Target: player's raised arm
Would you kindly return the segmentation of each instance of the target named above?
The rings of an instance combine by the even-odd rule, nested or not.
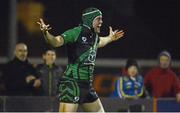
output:
[[[100,41],[98,45],[98,48],[103,47],[109,43],[113,41],[115,41],[123,37],[124,35],[124,34],[123,30],[119,30],[121,31],[117,30],[113,31],[111,26],[110,28],[109,26],[109,35],[105,37],[100,37]]]
[[[59,47],[63,45],[64,43],[64,39],[60,36],[54,36],[48,32],[51,28],[48,23],[47,25],[46,25],[43,20],[44,19],[40,19],[40,21],[36,22],[40,25],[40,29],[43,33],[45,39],[47,43],[48,43],[54,47]]]

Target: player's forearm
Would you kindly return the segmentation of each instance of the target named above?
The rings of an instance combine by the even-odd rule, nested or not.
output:
[[[98,48],[106,46],[108,43],[112,42],[112,38],[108,36],[106,37],[100,37],[100,41],[98,45]]]
[[[54,47],[58,47],[62,45],[63,45],[63,39],[59,36],[54,36],[47,31],[45,32],[43,32],[44,37],[47,43],[48,43]]]

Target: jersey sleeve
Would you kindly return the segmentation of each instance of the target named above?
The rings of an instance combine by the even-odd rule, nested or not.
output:
[[[74,43],[77,39],[80,33],[81,29],[81,27],[76,27],[72,29],[70,29],[61,34],[62,38],[63,36],[64,42],[64,46],[66,44],[70,44]]]

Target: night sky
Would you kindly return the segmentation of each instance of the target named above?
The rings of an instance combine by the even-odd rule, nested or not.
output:
[[[104,21],[100,35],[108,35],[108,26],[112,25],[111,26],[115,29],[122,29],[126,32],[124,38],[107,46],[103,49],[99,49],[98,58],[133,58],[152,59],[156,58],[160,51],[164,50],[168,50],[172,55],[173,59],[180,59],[180,55],[179,53],[180,49],[179,45],[180,41],[180,37],[179,32],[180,28],[180,1],[176,0],[111,0],[107,1],[101,0],[53,0],[53,2],[48,0],[36,0],[42,2],[45,7],[44,17],[45,21],[49,23],[53,28],[52,33],[56,35],[59,34],[68,29],[77,26],[80,22],[80,15],[82,10],[87,7],[96,7],[103,11],[103,21]],[[4,1],[4,4],[0,5],[1,10],[0,11],[1,15],[0,22],[1,20],[0,33],[0,56],[4,56],[7,55],[8,28],[9,1]],[[27,42],[31,51],[31,56],[38,56],[40,55],[38,51],[40,51],[43,44],[42,40],[40,40],[37,37],[36,40],[28,41]],[[19,37],[31,37],[26,31],[19,27],[18,31]],[[57,49],[62,56],[66,56],[64,53],[65,50],[64,47]],[[39,43],[40,47],[34,50],[33,44],[38,44]],[[19,39],[19,41],[23,41],[26,39]],[[37,36],[42,37],[42,34]]]

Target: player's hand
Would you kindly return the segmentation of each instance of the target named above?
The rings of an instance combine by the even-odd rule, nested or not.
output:
[[[109,28],[109,36],[113,42],[114,41],[115,41],[123,37],[124,35],[124,34],[123,30],[119,30],[121,31],[117,30],[113,31],[111,25]]]
[[[40,19],[41,20],[36,23],[40,25],[40,30],[44,32],[45,32],[51,29],[50,25],[48,24],[46,25],[43,20],[43,19],[40,18]]]
[[[38,79],[37,78],[34,82],[33,87],[37,88],[40,87],[41,83],[42,82]]]
[[[36,79],[35,76],[31,75],[30,75],[26,77],[26,83],[31,83],[29,82],[33,80]]]

